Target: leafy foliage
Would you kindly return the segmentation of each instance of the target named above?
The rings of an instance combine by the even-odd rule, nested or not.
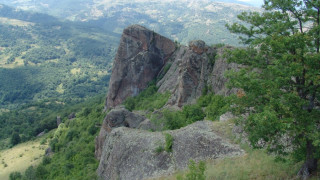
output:
[[[77,109],[76,118],[70,120],[63,116],[62,117],[64,123],[60,124],[59,128],[52,134],[50,141],[50,146],[55,153],[50,157],[44,157],[41,164],[36,167],[29,167],[25,172],[22,179],[92,179],[96,179],[96,170],[98,166],[98,163],[94,156],[94,140],[99,128],[98,125],[105,115],[103,112],[104,105],[103,101],[104,97],[97,97],[80,104],[76,105]],[[86,110],[87,105],[90,109]],[[94,128],[95,130],[89,130]]]
[[[172,135],[168,133],[163,134],[165,135],[165,145],[164,150],[168,152],[172,152],[173,141],[174,139]]]
[[[21,139],[19,134],[15,132],[14,132],[11,137],[11,143],[13,146],[19,143],[20,143]]]
[[[155,84],[150,84],[148,88],[143,91],[138,95],[134,97],[128,97],[124,103],[124,104],[127,109],[131,111],[134,110],[145,110],[152,111],[156,109],[159,109],[164,106],[166,102],[167,102],[169,97],[169,93],[165,93],[163,94],[157,93],[158,88],[157,88]]]
[[[256,13],[243,13],[237,17],[249,26],[234,24],[228,27],[232,32],[244,35],[240,40],[249,46],[244,49],[238,49],[230,53],[228,57],[230,61],[245,65],[239,72],[229,72],[231,86],[243,89],[243,95],[237,98],[235,107],[239,113],[249,113],[248,119],[240,122],[245,125],[245,129],[249,134],[249,139],[255,147],[259,147],[262,141],[266,143],[269,150],[277,153],[280,155],[292,154],[297,160],[303,160],[306,162],[299,173],[300,175],[307,176],[317,169],[317,162],[320,157],[319,131],[320,117],[319,105],[320,91],[320,76],[319,72],[320,66],[319,62],[320,56],[319,50],[320,46],[320,31],[319,27],[320,19],[320,2],[311,0],[302,1],[298,0],[283,1],[275,0],[266,0],[264,7],[266,11],[262,14]],[[292,151],[288,151],[287,148],[292,148]]]
[[[206,167],[205,162],[201,161],[197,164],[192,160],[190,160],[188,167],[189,167],[189,171],[188,172],[185,176],[186,177],[181,176],[177,176],[177,180],[205,180],[206,178],[205,173]]]
[[[62,98],[68,101],[77,101],[103,93],[105,93],[109,78],[109,73],[112,59],[115,53],[115,47],[118,42],[119,37],[116,35],[91,26],[85,23],[67,22],[62,22],[54,18],[47,15],[15,10],[3,5],[0,14],[0,16],[6,18],[9,23],[0,23],[0,104],[1,108],[12,109],[16,109],[18,105],[50,98]],[[20,20],[17,24],[16,19]]]

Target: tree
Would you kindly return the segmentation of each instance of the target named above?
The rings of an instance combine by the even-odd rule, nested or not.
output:
[[[18,133],[16,132],[14,132],[11,137],[11,143],[13,146],[20,143],[21,141],[21,139]]]
[[[320,44],[320,1],[316,0],[266,0],[263,7],[265,11],[261,13],[255,12],[247,13],[243,13],[237,17],[245,24],[236,23],[226,26],[230,31],[241,35],[240,39],[247,47],[236,49],[228,54],[227,56],[230,61],[245,65],[238,71],[229,72],[230,81],[230,85],[238,88],[242,91],[235,101],[237,106],[235,106],[239,113],[248,113],[248,119],[241,121],[249,135],[249,139],[254,147],[261,147],[261,142],[264,142],[268,149],[281,155],[290,155],[298,160],[305,160],[298,174],[306,179],[312,173],[317,170],[317,163],[320,157],[320,113],[319,108],[320,92],[320,56],[319,52]]]

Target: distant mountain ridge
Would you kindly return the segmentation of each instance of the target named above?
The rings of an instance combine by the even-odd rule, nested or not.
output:
[[[154,0],[150,1],[144,0],[134,0],[130,1],[120,0],[113,1],[109,0],[68,0],[57,3],[52,0],[22,0],[18,1],[0,0],[1,3],[21,9],[47,13],[56,17],[68,20],[85,22],[96,27],[101,27],[110,32],[116,33],[120,36],[124,28],[132,24],[139,24],[162,34],[172,39],[187,45],[190,40],[201,39],[205,40],[207,44],[213,44],[222,43],[234,45],[238,45],[237,36],[230,34],[225,27],[225,24],[238,21],[236,16],[243,11],[257,11],[259,9],[241,1],[233,0],[177,0]]]

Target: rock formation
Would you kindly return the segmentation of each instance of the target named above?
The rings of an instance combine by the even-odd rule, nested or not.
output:
[[[118,107],[110,111],[107,115],[104,120],[98,136],[97,135],[95,146],[95,154],[96,158],[100,159],[103,148],[103,145],[107,136],[112,130],[113,128],[120,127],[138,128],[141,122],[142,122],[146,119],[145,118],[137,114],[135,114],[129,111],[122,107]]]
[[[121,38],[119,47],[116,55],[109,85],[109,89],[106,102],[106,109],[112,108],[120,104],[129,96],[134,96],[147,87],[148,83],[156,77],[165,63],[175,50],[175,44],[170,40],[156,33],[138,25],[132,25],[125,29],[124,30]]]
[[[170,68],[164,76],[157,84],[160,94],[168,91],[172,94],[168,103],[168,104],[172,105],[176,105],[181,107],[185,104],[190,103],[202,94],[202,90],[206,85],[211,72],[213,68],[213,64],[210,64],[210,57],[215,58],[216,50],[205,45],[204,41],[194,41],[190,43],[191,47],[182,46],[174,53],[172,57],[173,61],[171,64]]]
[[[231,144],[217,135],[212,129],[211,126],[212,122],[208,121],[200,121],[181,129],[164,132],[152,132],[135,129],[131,129],[123,127],[114,129],[107,137],[104,146],[98,170],[98,176],[102,179],[121,179],[130,180],[143,179],[161,176],[186,168],[190,159],[197,161],[224,157],[226,156],[230,157],[240,155],[244,153],[239,147]],[[172,134],[173,140],[172,152],[160,151],[155,150],[160,146],[165,146],[165,140],[164,133]]]
[[[151,132],[145,130],[156,129],[150,120],[142,116],[118,106],[129,96],[134,96],[147,87],[148,83],[152,80],[157,79],[158,92],[163,93],[168,91],[172,94],[167,103],[167,107],[181,108],[183,105],[192,103],[202,95],[204,88],[210,89],[217,94],[228,95],[237,91],[227,89],[225,85],[228,80],[223,76],[226,70],[239,68],[236,64],[228,64],[222,55],[230,47],[218,48],[209,47],[202,41],[191,41],[188,46],[176,46],[172,41],[138,25],[134,25],[124,29],[114,64],[106,103],[106,108],[111,110],[105,118],[99,134],[96,139],[96,156],[100,161],[97,175],[102,179],[143,179],[171,173],[177,170],[186,168],[190,158],[197,161],[228,156],[239,155],[244,152],[238,147],[229,143],[214,132],[209,121],[198,122],[178,130],[165,132],[173,135],[174,141],[171,152],[156,152],[157,147],[165,145],[164,133],[160,132]]]

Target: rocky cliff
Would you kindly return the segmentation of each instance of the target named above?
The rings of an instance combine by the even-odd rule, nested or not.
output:
[[[132,25],[125,29],[124,30],[121,38],[119,47],[116,55],[109,85],[109,89],[106,102],[106,108],[109,109],[121,104],[128,96],[134,96],[147,87],[148,83],[156,77],[164,65],[175,50],[175,44],[170,40],[156,33],[138,25]]]
[[[221,137],[213,131],[209,121],[198,122],[182,129],[165,132],[171,134],[174,140],[171,152],[157,152],[157,148],[165,143],[164,132],[153,132],[142,130],[150,126],[150,120],[142,116],[118,106],[128,97],[136,95],[148,86],[149,81],[157,79],[158,93],[170,92],[171,96],[165,107],[181,108],[183,105],[195,102],[197,98],[201,96],[204,89],[210,89],[217,94],[228,95],[236,91],[227,89],[225,85],[228,80],[223,76],[226,70],[239,68],[236,64],[228,64],[223,57],[223,52],[231,47],[217,48],[209,47],[202,41],[191,41],[188,46],[179,45],[166,38],[138,25],[133,25],[124,30],[115,60],[105,107],[111,110],[105,118],[99,134],[96,140],[96,156],[100,161],[98,171],[98,176],[103,179],[144,179],[170,173],[185,168],[190,159],[201,160],[244,154],[242,150]]]

